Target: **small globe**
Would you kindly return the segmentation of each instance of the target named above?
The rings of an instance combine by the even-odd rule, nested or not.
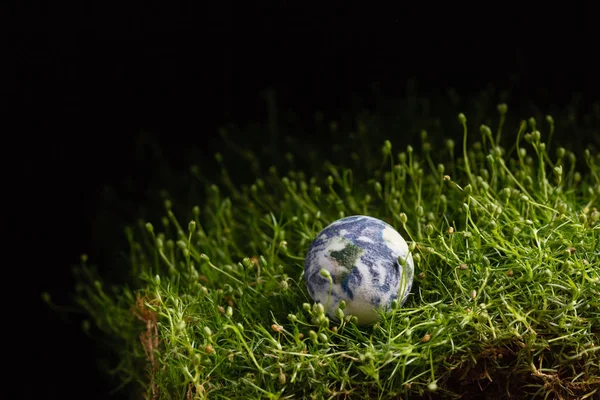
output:
[[[323,304],[330,319],[337,320],[334,314],[342,299],[347,303],[343,313],[357,316],[359,325],[367,325],[376,322],[379,317],[378,310],[388,309],[393,300],[401,297],[399,303],[403,305],[412,287],[414,272],[414,263],[406,242],[393,227],[381,220],[367,216],[357,215],[340,219],[325,227],[313,241],[306,256],[304,276],[309,294],[314,301]],[[322,269],[329,271],[333,284],[320,273]],[[399,262],[399,258],[406,261],[403,267]]]

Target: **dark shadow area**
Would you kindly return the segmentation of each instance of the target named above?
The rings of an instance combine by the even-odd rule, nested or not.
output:
[[[598,71],[589,10],[561,10],[560,23],[551,20],[560,16],[528,16],[512,12],[466,17],[462,22],[442,10],[405,12],[353,9],[319,11],[279,6],[244,11],[233,5],[155,8],[145,4],[111,9],[97,1],[77,7],[20,9],[11,33],[8,116],[11,123],[3,148],[11,218],[16,218],[17,230],[9,232],[22,250],[17,257],[15,290],[23,284],[33,308],[14,306],[16,320],[27,338],[12,367],[23,381],[15,398],[107,398],[113,383],[99,373],[95,365],[113,361],[108,353],[81,333],[81,316],[58,314],[41,302],[41,291],[49,291],[57,304],[69,304],[74,284],[70,269],[84,252],[107,274],[119,275],[118,268],[124,268],[122,226],[145,212],[144,207],[159,204],[160,198],[148,189],[164,181],[166,168],[183,173],[193,161],[208,175],[215,173],[214,153],[223,146],[217,128],[228,122],[264,124],[267,119],[265,89],[274,88],[281,116],[293,110],[297,123],[294,137],[326,145],[328,139],[311,128],[315,110],[333,117],[344,111],[378,107],[378,97],[399,98],[415,88],[423,97],[444,94],[452,86],[464,99],[492,84],[500,91],[511,90],[510,107],[517,112],[535,102],[544,113],[562,109],[577,99],[579,112],[588,111],[599,97]],[[265,130],[252,139],[260,148],[272,146],[270,135]]]

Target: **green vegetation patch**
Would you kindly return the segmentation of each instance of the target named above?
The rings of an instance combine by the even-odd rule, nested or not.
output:
[[[600,396],[600,157],[595,151],[574,152],[551,142],[558,125],[551,116],[507,123],[507,105],[501,104],[496,112],[483,117],[491,122],[472,127],[462,113],[448,129],[422,130],[419,142],[408,147],[398,131],[386,131],[389,140],[373,141],[377,118],[359,118],[354,130],[345,132],[346,162],[334,164],[322,160],[314,170],[294,168],[295,153],[289,154],[287,170],[272,168],[247,185],[232,183],[224,156],[221,180],[201,179],[192,167],[189,181],[205,189],[204,201],[186,211],[174,209],[186,199],[168,198],[163,218],[128,227],[130,280],[116,285],[103,281],[97,271],[84,260],[78,270],[77,301],[91,319],[91,333],[111,344],[120,361],[113,371],[129,389],[147,398],[274,399],[393,399],[430,395],[434,398],[478,398],[484,393],[492,398],[580,398]],[[406,304],[387,313],[373,326],[357,327],[353,317],[339,308],[340,323],[329,321],[321,305],[311,303],[303,281],[304,256],[319,231],[338,218],[355,214],[370,215],[388,222],[406,237],[415,262],[415,283]],[[458,132],[460,140],[447,139]]]

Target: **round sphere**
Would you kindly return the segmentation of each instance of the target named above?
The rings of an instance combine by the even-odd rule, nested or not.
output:
[[[335,313],[342,299],[347,303],[343,313],[356,316],[360,325],[372,324],[378,320],[378,309],[387,309],[395,298],[400,304],[404,303],[412,287],[414,271],[414,264],[406,242],[393,227],[381,220],[367,216],[357,215],[340,219],[327,226],[319,233],[310,246],[305,262],[305,279],[309,293],[313,300],[323,304],[330,319],[337,320]],[[329,272],[332,282],[324,275],[322,269]],[[406,261],[404,266],[400,265],[399,258]]]

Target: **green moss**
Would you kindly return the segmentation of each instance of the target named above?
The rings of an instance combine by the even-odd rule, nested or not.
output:
[[[257,175],[252,183],[235,182],[226,161],[237,162],[231,152],[219,156],[220,178],[208,179],[194,166],[184,181],[189,192],[205,191],[195,205],[188,205],[180,188],[173,188],[165,201],[163,216],[128,227],[130,279],[110,285],[84,260],[78,269],[77,304],[90,317],[92,334],[111,345],[121,361],[113,371],[134,394],[141,389],[148,398],[275,398],[380,399],[430,395],[436,398],[500,397],[526,398],[598,396],[600,385],[600,157],[593,147],[587,151],[560,147],[559,138],[567,132],[594,129],[575,126],[572,118],[538,116],[521,121],[507,112],[505,104],[490,113],[487,94],[463,114],[451,106],[441,109],[440,119],[424,113],[417,98],[408,98],[390,114],[397,124],[398,113],[411,122],[388,129],[386,117],[372,113],[358,113],[355,126],[333,123],[319,127],[330,131],[334,146],[328,163],[290,139],[289,146],[296,149],[277,168],[263,169],[259,156],[243,153]],[[321,229],[340,217],[360,213],[385,220],[406,237],[415,263],[415,284],[405,306],[389,311],[374,326],[360,327],[340,308],[341,321],[335,324],[324,315],[322,305],[311,303],[303,283],[303,262],[310,243]],[[347,265],[358,254],[352,248],[334,255]],[[411,130],[422,134],[412,142],[394,136]],[[593,113],[587,120],[596,124],[600,119]]]

